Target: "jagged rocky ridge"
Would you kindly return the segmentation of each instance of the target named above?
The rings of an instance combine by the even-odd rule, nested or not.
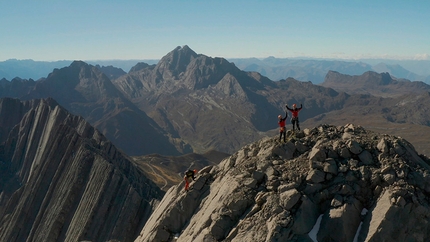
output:
[[[110,240],[131,241],[135,239],[157,203],[164,193],[149,180],[119,151],[101,134],[82,118],[69,113],[52,99],[45,99],[26,101],[8,98],[0,99],[0,125],[1,129],[0,154],[0,241],[106,241]]]
[[[269,137],[248,145],[222,161],[219,165],[206,167],[200,171],[196,180],[192,185],[193,189],[187,193],[183,191],[183,184],[172,187],[166,194],[160,204],[151,216],[136,241],[311,241],[315,238],[319,241],[370,241],[428,241],[430,237],[430,220],[429,197],[430,187],[429,164],[430,160],[427,156],[418,155],[411,144],[403,138],[369,132],[361,127],[350,124],[342,126],[321,125],[312,129],[307,129],[294,135],[289,130],[287,143],[279,142],[277,138]]]

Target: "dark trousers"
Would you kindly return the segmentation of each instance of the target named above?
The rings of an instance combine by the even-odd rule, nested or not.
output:
[[[300,130],[299,121],[298,117],[294,118],[293,119],[292,117],[291,122],[293,126],[293,130],[295,130],[295,126],[297,126],[297,130],[301,131]]]

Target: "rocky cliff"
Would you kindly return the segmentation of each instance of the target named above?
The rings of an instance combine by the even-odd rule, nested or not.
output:
[[[183,190],[183,184],[172,187],[167,193],[135,241],[317,241],[428,241],[430,237],[430,219],[429,196],[430,192],[429,157],[418,155],[411,144],[403,138],[370,132],[361,127],[349,124],[344,126],[323,125],[294,134],[288,132],[288,142],[279,142],[276,137],[269,137],[245,146],[216,166],[208,166],[200,171],[189,192]]]
[[[131,241],[137,236],[155,206],[164,193],[149,180],[119,151],[101,134],[82,118],[70,114],[52,99],[31,100],[22,102],[16,99],[0,99],[0,124],[1,128],[0,163],[0,241],[106,241],[110,240]]]

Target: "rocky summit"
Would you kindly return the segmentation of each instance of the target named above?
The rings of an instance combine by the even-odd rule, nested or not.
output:
[[[243,147],[235,153],[222,161],[219,165],[206,167],[200,170],[189,192],[184,192],[184,183],[171,187],[142,230],[136,241],[329,241],[430,241],[430,218],[429,199],[430,189],[429,158],[418,154],[410,143],[402,138],[383,134],[374,133],[359,126],[349,124],[344,126],[321,125],[312,129],[306,129],[295,134],[289,131],[287,142],[279,142],[277,137],[268,137]]]

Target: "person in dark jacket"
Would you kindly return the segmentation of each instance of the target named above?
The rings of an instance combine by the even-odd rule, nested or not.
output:
[[[285,116],[286,117],[282,117],[282,115],[278,115],[278,123],[280,130],[279,142],[280,141],[281,141],[283,135],[283,139],[285,143],[286,141],[286,130],[285,126],[286,120],[288,116],[288,114],[286,111]]]
[[[295,105],[294,103],[292,108],[287,107],[289,106],[287,104],[286,107],[292,114],[291,122],[293,126],[293,131],[295,130],[295,126],[297,126],[297,130],[301,131],[300,130],[299,121],[299,116],[298,118],[299,112],[300,112],[302,108],[302,103],[300,107],[301,108],[297,108],[296,103]]]

